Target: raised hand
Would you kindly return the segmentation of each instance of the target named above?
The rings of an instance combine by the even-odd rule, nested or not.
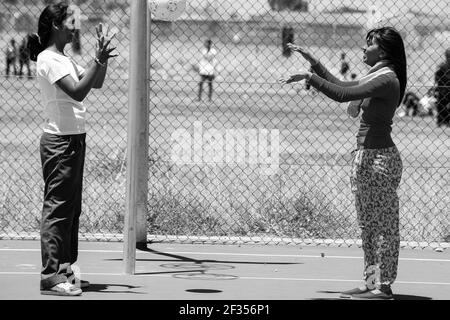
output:
[[[292,51],[301,53],[304,58],[313,65],[317,64],[318,62],[318,60],[313,57],[311,53],[310,53],[304,48],[300,46],[296,45],[292,43],[287,43],[287,47],[292,50]]]
[[[101,22],[96,28],[97,39],[96,52],[96,59],[98,59],[101,64],[102,64],[106,63],[108,59],[119,56],[117,54],[113,55],[111,54],[116,48],[117,47],[112,48],[108,48],[112,40],[115,36],[115,33],[111,36],[109,36],[109,29],[107,25],[106,28],[106,33],[104,33],[103,26]]]

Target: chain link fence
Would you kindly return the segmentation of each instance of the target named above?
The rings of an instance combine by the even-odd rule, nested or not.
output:
[[[236,243],[298,243],[351,245],[359,243],[359,231],[349,179],[356,134],[359,122],[346,116],[345,106],[331,100],[302,83],[286,86],[277,83],[277,79],[310,66],[298,55],[292,54],[284,44],[289,41],[305,46],[333,73],[346,79],[358,78],[368,71],[361,58],[367,30],[383,17],[402,32],[407,47],[409,96],[394,118],[393,137],[402,155],[404,170],[399,192],[401,240],[404,246],[421,247],[447,246],[450,241],[449,209],[450,205],[449,173],[450,165],[450,105],[441,107],[449,85],[450,71],[441,75],[437,84],[434,74],[445,60],[445,50],[450,47],[450,13],[447,0],[420,1],[385,1],[382,6],[371,6],[365,2],[332,1],[270,0],[233,1],[191,0],[182,18],[174,22],[151,21],[150,129],[148,227],[149,240]],[[80,0],[71,2],[80,8],[82,21],[79,36],[66,50],[80,65],[92,63],[94,53],[95,27],[99,22],[107,23],[116,35],[115,41],[120,56],[111,61],[103,90],[93,90],[85,102],[88,109],[87,148],[80,236],[85,239],[121,240],[125,213],[127,114],[128,105],[129,3],[125,0]],[[3,0],[0,4],[1,87],[0,134],[0,238],[38,238],[44,186],[39,157],[39,140],[44,119],[33,63],[29,75],[26,56],[20,56],[22,41],[28,33],[36,32],[38,16],[48,1]],[[206,40],[211,40],[216,65],[211,92],[207,77],[200,87],[199,65]],[[7,49],[15,38],[16,56],[8,61]],[[440,96],[438,103],[433,100],[436,87]]]

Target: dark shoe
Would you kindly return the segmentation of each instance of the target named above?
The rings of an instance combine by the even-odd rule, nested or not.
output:
[[[393,299],[393,295],[392,290],[388,287],[384,288],[377,289],[363,293],[359,294],[352,295],[352,299],[370,299],[387,300],[391,300]]]
[[[75,287],[75,286],[68,282],[63,282],[65,283],[60,283],[56,285],[49,289],[47,289],[41,290],[41,294],[44,295],[48,295],[67,296],[78,296],[82,294],[82,290],[78,288]]]
[[[341,298],[345,298],[350,299],[353,295],[358,294],[362,294],[368,292],[369,292],[369,290],[366,286],[362,286],[362,287],[355,288],[350,290],[341,292],[340,296]]]

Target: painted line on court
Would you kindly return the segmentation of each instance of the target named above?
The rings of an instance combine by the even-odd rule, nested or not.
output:
[[[164,254],[185,255],[209,255],[232,256],[238,256],[261,257],[266,257],[289,258],[301,258],[340,259],[364,259],[360,256],[341,256],[325,255],[323,258],[320,254],[314,255],[293,255],[271,254],[262,254],[240,253],[226,253],[204,252],[175,252],[165,251]],[[432,262],[450,262],[450,259],[436,259],[414,258],[399,258],[400,261],[409,261]],[[92,253],[123,253],[123,250],[78,250],[79,252]],[[0,252],[4,251],[9,252],[40,252],[40,249],[13,249],[5,248],[0,250]]]
[[[241,256],[265,257],[271,257],[302,258],[318,258],[323,259],[327,258],[336,259],[364,259],[360,256],[341,256],[325,255],[323,258],[320,254],[314,255],[295,255],[259,254],[232,253],[218,253],[210,252],[212,253],[189,252],[164,252],[170,254],[181,254],[204,255],[218,255]],[[410,261],[438,262],[450,262],[450,259],[430,259],[408,258],[399,258],[399,260]]]
[[[236,279],[249,280],[256,280],[279,281],[301,281],[324,282],[361,282],[361,279],[354,280],[352,279],[328,279],[306,278],[300,278],[260,277],[239,277]],[[164,278],[171,277],[174,275],[144,274],[137,274],[133,276],[122,273],[87,273],[83,272],[82,275],[97,276],[123,276],[139,278],[140,277],[149,277]],[[400,281],[398,280],[394,283],[401,284],[426,285],[441,285],[450,286],[450,283],[446,282],[431,282],[409,281]],[[0,272],[0,275],[32,275],[34,276],[39,275],[39,272]]]
[[[306,281],[327,282],[361,282],[361,279],[356,280],[344,279],[322,279],[300,278],[274,278],[254,277],[239,277],[239,279],[254,280],[264,280],[285,281]],[[450,285],[450,283],[440,282],[420,282],[414,281],[416,282],[404,281],[395,281],[395,283],[404,284],[413,284],[434,285]]]

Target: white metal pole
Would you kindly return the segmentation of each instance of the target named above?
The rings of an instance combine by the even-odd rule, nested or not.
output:
[[[136,241],[138,245],[145,247],[147,242],[147,223],[148,185],[148,175],[149,167],[148,163],[149,137],[149,96],[150,62],[150,14],[147,7],[144,11],[146,12],[145,30],[141,30],[145,35],[145,42],[139,48],[140,51],[145,51],[146,66],[139,71],[145,74],[145,81],[142,82],[142,89],[145,94],[145,104],[140,113],[141,119],[140,117],[143,135],[142,139],[145,146],[139,150],[140,167],[139,182],[139,201],[137,207],[137,228]],[[148,7],[148,2],[146,0],[146,5]],[[144,28],[141,24],[140,29]]]
[[[127,151],[127,177],[126,210],[124,232],[124,252],[125,274],[135,274],[136,245],[137,240],[141,241],[141,228],[145,227],[145,223],[141,225],[143,219],[145,220],[146,216],[148,177],[148,99],[147,71],[148,69],[147,48],[147,0],[130,0],[131,15],[130,22],[130,58],[128,126]],[[139,239],[136,237],[139,233]],[[139,221],[139,229],[137,226]]]

